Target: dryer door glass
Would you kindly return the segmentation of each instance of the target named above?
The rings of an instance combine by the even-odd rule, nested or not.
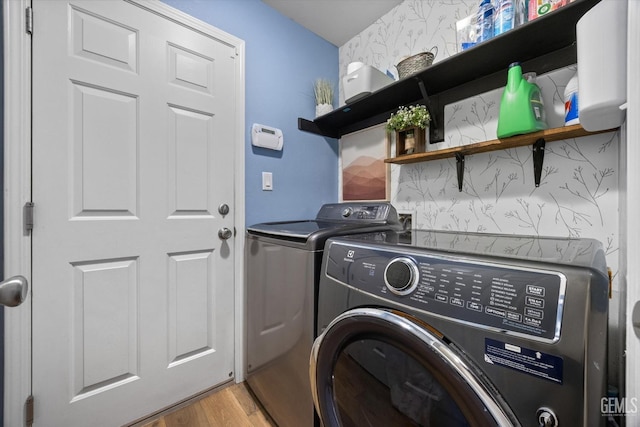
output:
[[[334,320],[314,344],[310,374],[316,407],[325,427],[342,426],[482,426],[507,426],[518,425],[517,421],[493,388],[483,380],[476,369],[436,331],[414,319],[396,312],[370,308],[349,310]]]

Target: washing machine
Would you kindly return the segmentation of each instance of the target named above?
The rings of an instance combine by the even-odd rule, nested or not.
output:
[[[606,396],[606,351],[609,278],[602,246],[597,240],[552,238],[414,230],[410,232],[387,232],[328,239],[324,252],[318,296],[318,335],[311,353],[310,374],[314,403],[324,426],[605,426],[606,418],[600,413],[601,399]]]
[[[246,280],[245,329],[245,377],[251,389],[273,419],[281,427],[310,427],[319,423],[314,413],[308,374],[308,358],[315,337],[316,303],[320,267],[325,241],[332,236],[401,228],[397,212],[391,204],[382,202],[348,202],[322,205],[315,219],[271,222],[252,225],[247,228],[245,251]]]

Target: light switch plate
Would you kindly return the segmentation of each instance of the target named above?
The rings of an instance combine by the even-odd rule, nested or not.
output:
[[[262,190],[265,191],[272,191],[273,189],[273,180],[272,173],[270,172],[262,172]]]

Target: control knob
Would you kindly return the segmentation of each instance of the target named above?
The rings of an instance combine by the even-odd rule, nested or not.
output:
[[[384,275],[385,284],[390,291],[398,295],[406,295],[414,291],[418,284],[419,280],[419,271],[418,267],[413,259],[406,257],[398,257],[389,262],[385,269]]]
[[[352,215],[353,211],[354,210],[350,207],[348,207],[342,210],[342,216],[345,218],[347,218]]]

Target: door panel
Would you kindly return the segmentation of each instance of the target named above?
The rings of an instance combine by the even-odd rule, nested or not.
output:
[[[208,153],[215,149],[211,136],[213,128],[213,117],[207,113],[191,111],[172,105],[169,109],[169,134],[171,138],[169,145],[170,156],[176,160],[169,165],[169,216],[176,217],[182,215],[201,215],[212,216],[212,212],[209,211],[208,196],[211,184],[207,178],[211,169],[217,167],[209,159]]]
[[[137,259],[121,259],[97,262],[86,262],[73,265],[73,313],[72,322],[73,360],[83,363],[74,363],[72,369],[74,400],[82,399],[87,394],[128,381],[138,376],[137,348],[138,344],[136,301],[137,287]]]
[[[218,239],[218,228],[233,228],[233,215],[219,216],[215,207],[223,203],[234,206],[233,187],[236,93],[235,48],[125,1],[34,1],[33,53],[33,199],[37,207],[33,241],[33,383],[36,425],[122,425],[226,381],[233,375],[233,349],[234,241]]]
[[[72,82],[71,87],[73,132],[72,137],[73,144],[69,153],[69,161],[71,168],[73,214],[74,218],[81,217],[101,216],[107,218],[136,216],[138,201],[138,154],[139,147],[137,135],[139,127],[137,113],[139,106],[136,97],[103,88],[88,87],[78,82]]]
[[[120,68],[128,71],[137,72],[138,40],[138,34],[136,30],[90,12],[72,4],[71,9],[71,25],[72,31],[70,35],[74,55],[92,60],[103,64]]]
[[[213,307],[210,303],[210,298],[203,298],[214,291],[210,287],[212,283],[208,278],[216,274],[213,263],[214,255],[212,251],[205,251],[192,253],[172,254],[168,257],[169,285],[169,354],[170,366],[183,363],[194,357],[203,356],[214,351],[215,345],[215,331]]]

